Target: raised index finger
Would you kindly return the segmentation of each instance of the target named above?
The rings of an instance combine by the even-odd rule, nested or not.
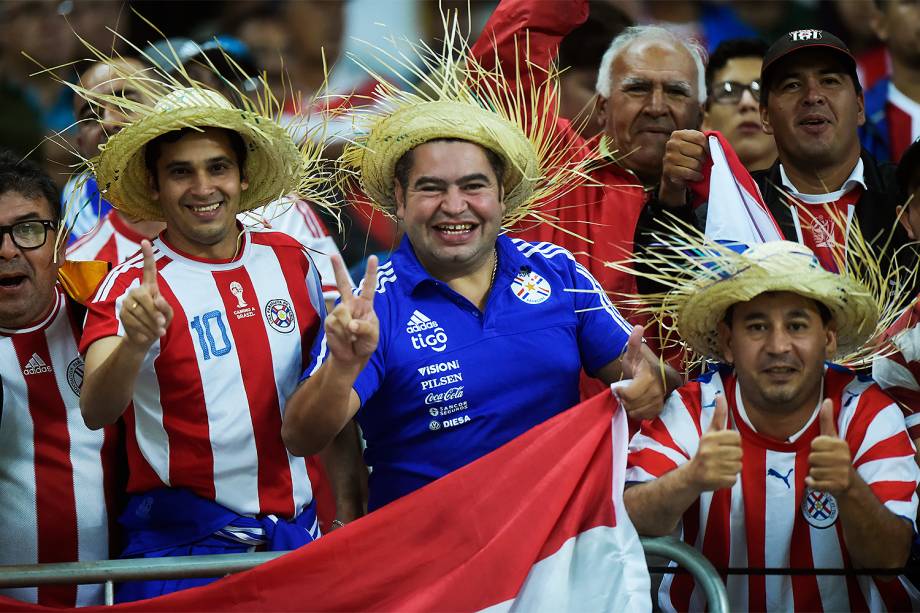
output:
[[[376,290],[376,281],[378,265],[378,257],[372,254],[368,259],[366,272],[361,285],[361,297],[366,299],[372,307]]]
[[[343,304],[350,304],[353,296],[351,280],[347,270],[340,256],[332,254],[331,259],[337,288],[339,292]]]
[[[152,244],[146,239],[141,241],[141,249],[143,257],[143,271],[142,282],[143,286],[154,289],[158,289],[156,263],[153,254]]]

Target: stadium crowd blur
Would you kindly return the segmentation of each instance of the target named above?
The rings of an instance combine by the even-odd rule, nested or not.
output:
[[[692,225],[707,226],[707,201],[691,189],[710,159],[706,133],[719,131],[760,190],[783,238],[809,247],[823,267],[836,273],[834,245],[845,244],[853,219],[882,259],[917,266],[912,244],[920,234],[920,7],[918,0],[590,0],[587,20],[561,13],[550,0],[442,0],[443,10],[458,10],[472,29],[471,40],[484,33],[472,50],[481,62],[503,61],[511,38],[531,25],[540,34],[531,40],[537,61],[557,57],[561,69],[559,109],[566,137],[581,144],[605,135],[630,155],[591,174],[597,183],[580,187],[557,204],[560,225],[516,228],[522,239],[560,243],[610,292],[655,293],[656,283],[604,266],[647,248],[665,210]],[[165,3],[149,0],[118,2],[107,0],[1,0],[0,17],[0,148],[40,165],[67,200],[79,189],[96,189],[94,181],[77,181],[73,173],[82,158],[93,157],[123,116],[108,118],[119,111],[87,103],[38,68],[51,68],[59,78],[91,88],[114,85],[90,60],[79,36],[104,53],[136,58],[141,50],[167,73],[176,57],[200,81],[221,92],[224,84],[200,60],[214,61],[220,74],[259,74],[282,105],[282,123],[373,92],[373,83],[356,63],[374,64],[362,39],[380,45],[388,37],[436,41],[444,26],[436,3],[425,0],[253,0]],[[281,229],[325,254],[338,252],[359,283],[369,254],[385,260],[400,246],[401,227],[366,203],[348,203],[339,218],[302,200]],[[66,219],[70,259],[107,259],[115,265],[165,228],[160,221],[127,217],[103,201]],[[918,360],[920,309],[913,305],[891,329],[898,350],[866,368],[905,407],[906,431],[915,444],[920,440]],[[818,93],[799,103],[819,110],[794,125],[788,116],[794,92],[777,84],[796,78],[823,83],[828,73],[841,74],[845,91]],[[322,531],[333,529],[337,502],[315,464],[309,468]],[[324,144],[327,157],[336,158],[351,139],[351,122],[341,116],[330,122]],[[801,123],[833,123],[830,147],[812,150],[796,136]],[[330,309],[344,287],[329,262],[319,262],[321,289]],[[650,93],[624,87],[626,79],[655,88],[655,74],[670,70],[687,78]],[[773,45],[794,32],[824,32],[825,50],[815,51],[797,39],[778,49]],[[613,56],[603,59],[614,37],[636,25],[663,27],[640,30]],[[10,257],[18,217],[0,228],[0,259]],[[665,350],[647,328],[647,345],[679,369],[679,357]],[[629,324],[648,325],[646,316],[618,303],[611,298]],[[0,308],[0,328],[20,328],[23,322]],[[786,203],[789,198],[812,210],[810,223]],[[617,78],[602,85],[597,74],[612,63]],[[119,439],[116,426],[107,424],[103,446]],[[645,117],[655,129],[636,134],[631,131]],[[53,187],[33,178],[50,204]],[[594,238],[594,250],[573,237],[581,232]],[[582,397],[602,388],[582,379]],[[55,602],[94,602],[75,593]],[[821,211],[841,211],[843,227]],[[6,191],[34,194],[0,184],[0,204]],[[320,103],[312,99],[319,91],[333,96]],[[677,609],[699,606],[688,597]],[[913,297],[916,283],[899,288]],[[82,311],[69,302],[61,313]],[[833,430],[822,417],[821,435]],[[35,600],[34,592],[15,596]]]

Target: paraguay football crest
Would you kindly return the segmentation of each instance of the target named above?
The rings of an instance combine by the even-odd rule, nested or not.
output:
[[[828,493],[806,488],[805,495],[801,507],[802,513],[805,519],[810,525],[820,529],[828,528],[834,524],[838,517],[838,504],[834,497]]]
[[[551,296],[551,286],[545,279],[533,271],[527,270],[523,270],[517,274],[511,285],[511,290],[517,298],[528,304],[539,304],[546,301]]]
[[[265,311],[265,317],[270,326],[275,330],[282,333],[289,333],[295,329],[295,314],[291,305],[287,300],[281,299],[273,299],[266,304]]]

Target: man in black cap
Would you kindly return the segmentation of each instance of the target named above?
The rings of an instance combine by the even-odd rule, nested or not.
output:
[[[855,60],[844,43],[834,35],[822,30],[798,30],[786,34],[772,45],[765,56],[761,76],[760,109],[764,130],[775,137],[779,160],[770,168],[752,174],[785,238],[803,243],[812,249],[826,268],[836,269],[835,255],[840,256],[853,220],[857,221],[864,237],[890,255],[909,239],[897,222],[897,207],[905,200],[896,180],[894,165],[880,163],[860,146],[857,130],[865,121],[863,92],[857,76]],[[678,131],[673,134],[666,148],[660,197],[665,203],[678,204],[685,200],[687,183],[702,179],[701,169],[708,156],[706,140],[703,134],[693,131]]]

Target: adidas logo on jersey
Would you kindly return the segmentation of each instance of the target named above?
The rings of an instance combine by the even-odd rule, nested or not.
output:
[[[419,311],[415,310],[407,323],[406,331],[410,334],[418,333],[430,329],[437,328],[438,326],[437,322],[432,320]]]
[[[446,348],[447,338],[446,332],[439,326],[438,322],[429,318],[418,310],[415,310],[407,323],[406,332],[411,335],[411,340],[413,348],[417,350],[421,349],[430,348],[437,352],[441,352]],[[425,333],[430,330],[431,332]]]
[[[33,353],[31,358],[23,370],[23,375],[29,375],[47,373],[54,373],[53,367],[45,363],[37,353]]]

